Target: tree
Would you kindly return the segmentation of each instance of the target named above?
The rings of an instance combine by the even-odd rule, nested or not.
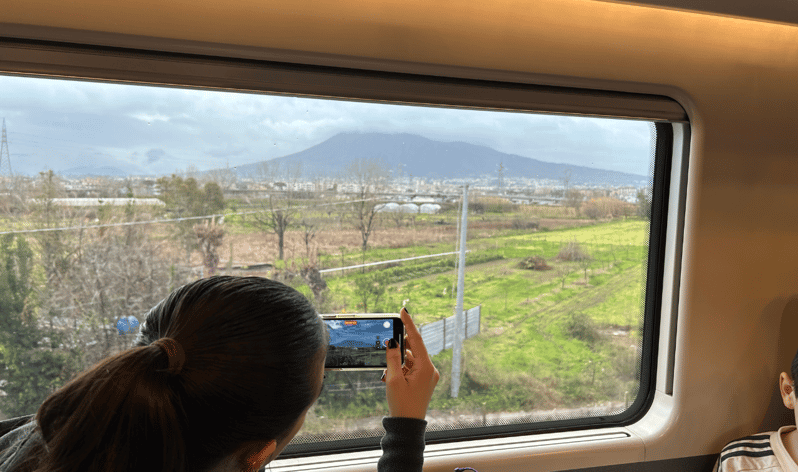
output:
[[[650,220],[651,218],[651,201],[649,189],[639,189],[637,193],[637,211],[638,217],[643,219]]]
[[[380,273],[376,273],[372,275],[364,275],[355,279],[355,291],[356,295],[362,304],[364,313],[370,313],[369,309],[369,305],[373,300],[372,308],[376,308],[379,303],[380,299],[386,292],[387,279],[387,275]]]
[[[50,325],[68,337],[63,344],[80,350],[82,366],[87,367],[106,357],[131,346],[132,338],[118,335],[115,324],[121,317],[142,315],[167,295],[170,290],[186,282],[188,270],[176,266],[176,261],[169,258],[171,251],[164,251],[164,242],[146,237],[147,225],[131,225],[122,227],[88,229],[84,234],[80,255],[59,284],[50,287],[47,298],[42,300],[42,315],[49,318]],[[141,208],[130,206],[109,215],[107,221],[152,219],[148,214],[135,215]]]
[[[39,228],[51,230],[35,233],[39,244],[42,261],[48,286],[57,284],[69,268],[76,250],[67,240],[67,234],[63,231],[54,229],[63,226],[69,226],[69,216],[62,207],[56,205],[55,199],[63,196],[63,184],[54,171],[50,170],[46,172],[40,172],[38,186],[40,190],[37,195],[35,207]]]
[[[591,259],[590,255],[579,260],[579,266],[583,269],[584,273],[585,284],[586,286],[589,284],[588,271],[590,267],[592,262],[592,257]]]
[[[219,259],[218,248],[222,243],[224,235],[224,228],[220,225],[216,225],[213,217],[209,223],[195,225],[194,229],[198,242],[199,248],[203,256],[203,265],[207,270],[206,275],[209,276],[215,274],[218,267]]]
[[[230,190],[237,180],[237,176],[234,170],[230,169],[228,163],[225,168],[214,169],[207,172],[207,176],[210,182],[213,182],[219,185],[222,190]]]
[[[573,208],[575,212],[575,216],[578,216],[584,199],[583,194],[579,191],[575,189],[570,189],[565,192],[564,196],[565,198],[565,206],[569,208]]]
[[[259,203],[262,211],[253,215],[256,222],[261,226],[275,233],[277,237],[278,253],[278,260],[284,260],[285,233],[293,223],[297,210],[297,197],[290,183],[295,183],[301,174],[301,165],[287,166],[281,166],[279,162],[262,162],[257,173],[260,180],[270,187],[268,197]],[[286,179],[288,184],[280,179]]]
[[[562,195],[564,199],[564,205],[568,208],[574,208],[575,212],[575,216],[579,216],[579,212],[583,198],[583,194],[579,191],[571,188],[572,178],[572,171],[570,168],[563,171],[562,184],[563,186]]]
[[[0,241],[0,370],[5,396],[0,397],[0,407],[6,415],[19,416],[34,413],[42,401],[76,371],[78,357],[74,351],[57,350],[61,336],[57,333],[48,333],[39,328],[35,310],[36,306],[33,270],[33,252],[26,240],[14,235],[4,235]]]
[[[221,212],[224,208],[224,198],[221,188],[214,182],[209,182],[201,189],[194,177],[184,178],[173,174],[170,178],[164,177],[158,179],[157,183],[160,189],[159,197],[166,205],[166,209],[174,216],[179,218],[209,215]],[[193,229],[196,224],[195,220],[178,221],[173,225],[174,235],[180,242],[186,253],[186,264],[190,261],[191,252],[197,248],[196,234]]]
[[[319,227],[318,221],[304,218],[299,223],[303,233],[303,240],[306,250],[306,256],[309,265],[315,265],[317,261],[317,251],[313,251],[312,242],[315,237]]]
[[[33,252],[26,240],[22,238],[17,238],[12,234],[5,234],[0,241],[0,291],[0,332],[7,333],[17,328],[21,319],[32,313],[32,307],[29,302],[33,291],[32,273],[33,269]]]
[[[355,159],[347,168],[348,175],[355,185],[355,193],[350,209],[350,218],[353,225],[361,234],[361,247],[364,252],[367,250],[369,238],[376,226],[380,206],[377,196],[385,186],[387,178],[387,166],[380,160],[375,159],[371,160]]]
[[[557,267],[556,274],[558,278],[561,282],[561,288],[564,289],[567,278],[574,272],[574,267],[567,265],[563,264]]]
[[[14,175],[10,177],[0,177],[0,213],[9,216],[24,214],[28,212],[31,179],[22,175]]]

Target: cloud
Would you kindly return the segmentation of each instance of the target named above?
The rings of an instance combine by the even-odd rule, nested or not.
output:
[[[385,104],[364,102],[214,91],[8,76],[0,76],[0,88],[3,92],[2,112],[7,120],[11,153],[32,156],[19,164],[36,163],[35,170],[49,160],[59,162],[100,150],[117,160],[145,166],[150,172],[171,173],[195,164],[201,171],[220,167],[220,159],[227,159],[232,167],[299,152],[342,132],[371,132],[410,133],[440,141],[461,141],[490,147],[502,152],[553,162],[590,166],[647,175],[651,159],[651,123],[640,121]]]
[[[156,121],[168,122],[170,119],[170,117],[165,115],[159,114],[150,114],[143,112],[138,113],[129,115],[131,117],[145,122],[149,124]]]
[[[334,330],[343,328],[344,324],[342,320],[324,320],[327,325],[329,329],[333,329]]]
[[[163,149],[151,149],[146,152],[147,159],[146,163],[151,164],[156,162],[162,159],[166,154]]]
[[[219,158],[236,156],[244,154],[249,152],[249,148],[242,146],[232,146],[234,147],[217,148],[206,151],[206,155],[207,154],[215,158]]]

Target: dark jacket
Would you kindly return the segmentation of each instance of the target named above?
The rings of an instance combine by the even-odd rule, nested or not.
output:
[[[381,441],[383,454],[378,463],[378,472],[414,472],[422,470],[424,445],[424,434],[427,422],[422,420],[405,418],[393,418],[385,417],[382,422],[386,432]],[[20,464],[28,455],[35,445],[42,441],[41,435],[35,430],[36,424],[32,415],[22,417],[0,421],[0,472],[16,472]]]

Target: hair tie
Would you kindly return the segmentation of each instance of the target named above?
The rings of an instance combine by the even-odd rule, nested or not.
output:
[[[160,338],[152,343],[151,345],[156,345],[163,349],[168,354],[169,364],[167,372],[173,375],[177,375],[180,373],[185,362],[185,353],[179,342],[171,338],[166,337],[164,338]]]

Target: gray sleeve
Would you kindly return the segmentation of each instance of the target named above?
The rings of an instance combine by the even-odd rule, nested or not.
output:
[[[17,470],[19,466],[30,458],[31,451],[38,445],[43,443],[41,437],[35,429],[37,425],[34,421],[18,427],[2,436],[0,439],[0,472],[12,472]]]
[[[425,446],[424,437],[427,421],[418,419],[406,418],[383,417],[383,426],[386,432],[381,441],[382,455],[378,463],[377,472],[421,472],[423,464],[423,454]]]

